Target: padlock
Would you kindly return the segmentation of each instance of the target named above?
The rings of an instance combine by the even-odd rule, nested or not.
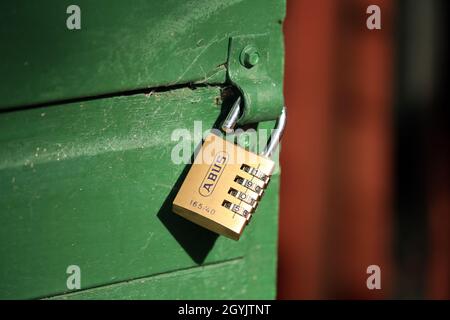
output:
[[[249,151],[213,133],[209,134],[205,139],[173,203],[173,212],[207,229],[235,240],[239,239],[253,214],[268,184],[275,167],[274,161],[270,157],[278,144],[284,129],[286,120],[286,109],[284,108],[276,123],[276,127],[263,153],[259,155]],[[237,99],[222,126],[223,131],[232,133],[240,113],[240,99]]]

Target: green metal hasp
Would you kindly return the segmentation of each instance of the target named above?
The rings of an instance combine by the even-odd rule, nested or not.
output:
[[[239,125],[277,119],[281,114],[283,106],[282,77],[282,69],[283,63],[277,56],[279,47],[272,43],[273,39],[267,34],[262,34],[258,35],[253,35],[230,37],[228,61],[228,80],[240,90],[243,98],[243,112],[238,121]],[[274,57],[272,61],[269,57]]]

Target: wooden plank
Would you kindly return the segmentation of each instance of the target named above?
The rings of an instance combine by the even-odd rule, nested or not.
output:
[[[247,286],[242,286],[243,277],[237,277],[235,273],[243,271],[244,264],[242,259],[238,258],[232,260],[220,262],[219,263],[179,270],[158,275],[114,284],[49,298],[53,300],[84,299],[166,299],[194,299],[227,299],[241,297],[247,292]]]
[[[0,109],[9,109],[82,97],[103,95],[111,93],[196,82],[224,83],[226,78],[225,62],[227,58],[229,36],[243,34],[259,34],[270,31],[273,36],[278,50],[281,43],[281,24],[284,14],[284,1],[260,0],[211,0],[189,1],[182,0],[158,1],[135,0],[131,3],[118,0],[79,0],[76,4],[81,8],[81,30],[70,30],[66,27],[67,7],[74,2],[67,0],[29,1],[0,2],[0,42],[2,46],[0,53],[0,74],[2,81],[0,88]],[[282,56],[271,63],[281,67]]]
[[[273,299],[275,295],[275,288],[267,285],[272,279],[257,271],[258,266],[247,262],[248,260],[238,258],[211,264],[162,274],[133,280],[64,295],[48,298],[54,300],[64,300],[75,299],[79,300],[92,299]]]
[[[195,120],[202,120],[204,131],[212,126],[220,114],[220,88],[182,89],[161,93],[114,97],[5,113],[0,118],[0,261],[0,298],[37,298],[68,293],[66,267],[77,264],[81,269],[81,289],[87,289],[197,266],[242,258],[245,267],[234,268],[224,267],[222,271],[200,271],[191,282],[157,280],[142,288],[139,294],[124,293],[124,296],[149,297],[167,297],[172,289],[171,297],[187,297],[191,291],[188,284],[198,280],[199,289],[204,287],[210,277],[221,276],[208,292],[212,295],[222,296],[215,290],[224,285],[223,296],[237,297],[236,287],[245,291],[245,297],[274,297],[278,194],[278,175],[275,176],[252,222],[239,242],[220,237],[181,218],[171,212],[171,201],[186,169],[186,165],[176,165],[171,160],[171,152],[177,141],[171,141],[171,134],[175,128],[185,128],[192,131]],[[99,291],[96,297],[121,296]],[[227,287],[231,277],[241,280]],[[192,298],[205,296],[192,292]],[[265,123],[261,127],[270,127],[274,123]]]

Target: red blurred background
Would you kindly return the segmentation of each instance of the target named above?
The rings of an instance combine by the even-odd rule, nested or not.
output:
[[[278,299],[410,298],[450,298],[449,231],[450,202],[448,125],[444,119],[448,116],[447,79],[444,73],[447,40],[443,30],[447,21],[444,0],[417,1],[369,0],[288,0],[287,15],[284,25],[286,54],[285,71],[285,98],[288,109],[288,124],[283,140],[281,163],[283,171],[281,190],[278,282]],[[373,3],[381,8],[382,30],[368,30],[366,26],[366,8]],[[368,265],[378,265],[381,269],[381,290],[369,290],[366,285]]]

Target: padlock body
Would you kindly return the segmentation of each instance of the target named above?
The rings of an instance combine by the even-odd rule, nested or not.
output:
[[[239,239],[245,227],[252,216],[273,172],[275,165],[272,160],[249,151],[216,135],[211,132],[205,139],[173,203],[173,211],[177,214],[212,231],[235,240]]]

